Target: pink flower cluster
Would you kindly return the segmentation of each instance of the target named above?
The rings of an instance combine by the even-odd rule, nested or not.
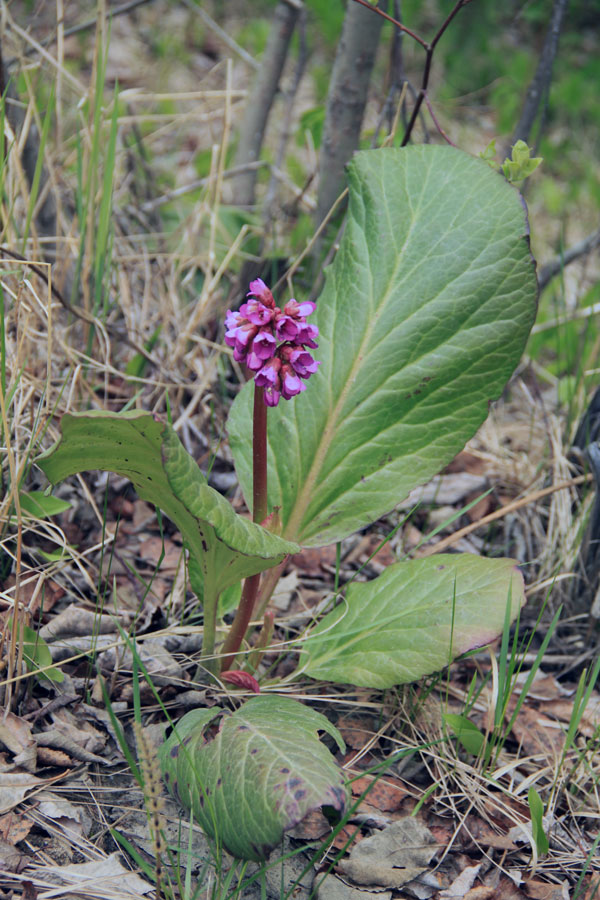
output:
[[[289,399],[307,389],[304,381],[315,373],[319,364],[305,348],[317,348],[318,327],[306,323],[306,317],[314,311],[316,304],[310,301],[299,303],[294,299],[289,300],[282,310],[276,306],[271,291],[260,278],[250,282],[247,302],[242,305],[238,311],[227,310],[225,343],[234,349],[234,359],[239,362],[245,362],[248,368],[256,373],[254,379],[257,386],[264,388],[265,403],[272,407],[277,405],[281,396],[285,399]]]

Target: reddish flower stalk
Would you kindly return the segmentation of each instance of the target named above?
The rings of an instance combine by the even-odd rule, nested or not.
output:
[[[267,407],[263,398],[264,389],[255,385],[253,425],[253,521],[259,525],[267,518]],[[253,613],[260,584],[260,573],[245,579],[240,603],[230,630],[223,646],[224,657],[221,666],[221,672],[227,671],[232,665],[239,650]]]
[[[314,311],[315,305],[312,301],[300,302],[290,298],[282,310],[276,306],[271,291],[260,278],[250,283],[246,301],[238,311],[227,311],[225,342],[234,349],[234,358],[239,362],[245,362],[255,381],[253,420],[253,522],[263,524],[268,516],[267,493],[267,408],[277,406],[281,397],[288,400],[305,390],[306,386],[303,382],[316,372],[319,364],[306,349],[317,347],[318,327],[306,323],[306,317]],[[224,643],[221,671],[225,672],[231,667],[240,648],[253,613],[260,586],[260,573],[245,579],[241,600],[229,633]]]
[[[239,311],[227,310],[225,343],[234,349],[234,360],[244,362],[254,375],[255,384],[264,389],[263,398],[266,406],[277,406],[281,397],[288,400],[307,389],[303,382],[316,372],[319,364],[306,349],[317,348],[318,327],[306,323],[306,317],[314,311],[315,305],[312,301],[298,302],[291,298],[282,310],[276,306],[271,291],[260,278],[250,283],[249,300],[241,306]]]

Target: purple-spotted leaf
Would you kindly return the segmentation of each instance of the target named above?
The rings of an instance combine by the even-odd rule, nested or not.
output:
[[[303,670],[314,678],[377,688],[386,688],[412,681],[443,668],[457,656],[491,642],[502,632],[506,618],[507,603],[510,603],[510,622],[514,620],[525,601],[523,578],[512,559],[486,559],[471,554],[441,555],[394,564],[372,582],[350,584],[346,594],[346,600],[320,622],[302,645],[308,660]]]
[[[287,542],[263,528],[236,514],[228,501],[206,483],[206,479],[171,427],[147,412],[109,413],[100,410],[76,414],[65,414],[61,420],[61,439],[35,461],[53,484],[73,474],[87,470],[111,471],[129,479],[141,498],[159,507],[178,527],[191,554],[197,562],[204,580],[216,594],[237,583],[243,578],[279,564],[287,554],[297,552],[299,546]]]
[[[348,798],[344,774],[318,736],[319,731],[329,734],[343,751],[344,743],[337,729],[321,714],[290,698],[273,695],[259,695],[231,715],[220,710],[194,710],[184,716],[158,753],[167,786],[183,806],[191,810],[206,834],[237,858],[261,861],[280,843],[283,833],[296,825],[311,811],[318,808],[330,808],[339,816],[343,815]],[[223,716],[218,732],[212,738],[205,729],[221,712]]]

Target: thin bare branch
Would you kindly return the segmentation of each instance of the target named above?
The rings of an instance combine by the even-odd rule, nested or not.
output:
[[[430,74],[433,56],[437,44],[451,22],[458,13],[461,8],[469,4],[473,0],[458,0],[430,43],[423,45],[426,51],[426,58],[421,85],[413,111],[402,142],[401,146],[407,146],[428,88]]]
[[[365,0],[355,0],[353,1],[369,9],[391,23],[397,28],[411,37],[426,49],[429,46],[426,41],[404,25],[398,20],[386,13],[378,7],[373,5]]]
[[[576,243],[552,260],[542,266],[538,276],[539,291],[542,291],[555,276],[565,267],[575,261],[587,255],[600,246],[600,228],[587,237]]]
[[[514,132],[507,151],[519,140],[528,142],[543,99],[547,96],[552,76],[552,70],[564,17],[568,4],[568,0],[554,0],[552,14],[535,74],[528,89],[519,121]]]

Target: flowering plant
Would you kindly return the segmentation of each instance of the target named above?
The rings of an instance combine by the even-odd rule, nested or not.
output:
[[[245,686],[258,658],[270,641],[274,625],[268,602],[288,556],[306,547],[338,542],[382,516],[452,460],[487,415],[490,400],[498,397],[519,359],[536,312],[536,281],[523,204],[517,192],[486,164],[450,147],[427,146],[359,152],[349,168],[349,208],[344,236],[318,302],[290,300],[280,309],[263,280],[255,279],[240,310],[227,312],[225,342],[252,376],[234,401],[227,424],[237,474],[254,521],[235,514],[227,500],[212,489],[169,425],[146,412],[89,412],[62,417],[62,439],[38,461],[52,482],[84,469],[108,469],[130,478],[141,497],[161,507],[180,529],[187,549],[192,584],[204,604],[202,667],[217,678],[236,665],[246,673],[226,673],[226,679]],[[298,670],[318,679],[386,688],[437,670],[461,653],[489,642],[516,616],[525,599],[523,580],[513,560],[449,554],[395,563],[370,583],[352,584],[332,597],[332,609],[297,644]],[[248,742],[265,729],[265,717],[294,717],[287,699],[266,695],[250,701],[244,726],[234,723],[219,732],[244,745],[232,756],[223,736],[204,748],[206,772],[220,804],[228,781],[241,790],[255,782],[261,798],[270,797],[253,765]],[[260,772],[273,774],[273,796],[298,781],[288,765],[272,767],[276,744],[302,743],[303,735],[290,738],[287,718],[283,733],[265,738]],[[178,737],[163,761],[172,783],[189,780],[190,760],[177,760]],[[267,850],[233,831],[224,841],[248,858],[258,858]],[[194,784],[188,799],[206,830],[214,830],[215,816],[204,808],[205,797]],[[288,828],[315,797],[296,784],[301,799],[283,816]],[[203,729],[216,712],[203,710],[188,725],[204,747]],[[338,782],[329,774],[317,793],[334,797],[343,808]],[[219,602],[233,591],[237,607],[229,630],[221,620],[230,609]],[[253,618],[263,625],[252,647],[248,631]],[[332,729],[312,718],[305,733]],[[248,760],[249,769],[232,774],[238,759]],[[232,792],[226,805],[234,809],[241,794]]]

